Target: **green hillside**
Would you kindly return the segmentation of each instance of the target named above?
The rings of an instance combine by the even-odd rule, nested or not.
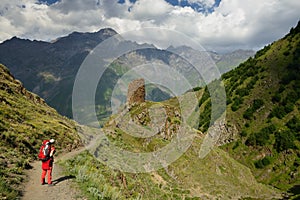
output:
[[[75,122],[72,121],[58,114],[54,109],[49,107],[41,98],[34,94],[27,91],[22,85],[20,81],[16,80],[5,66],[0,65],[0,150],[0,199],[14,199],[18,196],[20,196],[18,185],[23,180],[23,170],[30,168],[30,162],[37,159],[37,154],[43,139],[55,138],[57,142],[56,146],[59,154],[63,151],[69,151],[79,146],[81,143],[80,139],[75,128]]]
[[[76,176],[77,181],[89,199],[248,199],[271,199],[280,197],[280,192],[267,186],[257,182],[249,169],[231,158],[228,153],[218,148],[214,148],[208,156],[201,160],[198,155],[203,139],[203,135],[194,130],[188,130],[197,135],[188,151],[172,164],[161,169],[148,173],[130,173],[110,168],[108,165],[98,161],[88,151],[64,163],[70,175]],[[176,135],[180,121],[180,117],[177,113],[178,107],[178,103],[175,98],[160,103],[150,102],[143,103],[133,108],[125,115],[121,113],[112,116],[103,129],[112,144],[130,152],[153,152],[169,144]],[[154,136],[146,138],[138,138],[130,135],[131,127],[123,127],[122,122],[126,117],[130,116],[136,124],[150,128],[152,123],[148,115],[149,107],[164,107],[167,113],[166,125],[162,129],[160,133]],[[97,154],[97,150],[103,156],[107,155],[105,151],[96,149],[92,154]],[[126,160],[126,162],[135,162],[132,160]],[[197,94],[201,97],[201,91]]]
[[[300,113],[299,114],[300,95],[300,22],[296,27],[291,29],[290,33],[283,38],[267,46],[258,52],[254,57],[239,65],[239,67],[227,73],[222,76],[225,85],[227,96],[227,127],[236,131],[233,141],[221,148],[228,152],[237,160],[250,168],[259,181],[292,193],[296,195],[300,193],[299,189],[300,181]],[[207,121],[201,120],[199,126],[199,130],[206,131],[208,126]],[[210,107],[209,97],[206,101],[202,100],[200,103],[201,108]],[[209,113],[204,113],[209,119]]]

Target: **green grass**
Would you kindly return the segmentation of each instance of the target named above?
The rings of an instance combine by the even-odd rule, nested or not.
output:
[[[1,199],[13,199],[21,194],[18,188],[23,179],[22,177],[24,169],[30,168],[29,162],[37,159],[37,154],[43,139],[55,138],[57,142],[56,145],[58,154],[64,151],[69,151],[77,147],[81,144],[79,137],[77,134],[75,122],[59,115],[54,109],[49,107],[44,101],[34,94],[29,92],[22,86],[20,82],[14,79],[6,67],[0,64],[0,150],[0,170],[1,178],[0,183]]]
[[[265,199],[271,197],[278,197],[280,192],[262,184],[257,183],[250,170],[230,157],[226,152],[215,147],[205,159],[200,159],[198,154],[203,141],[203,137],[197,136],[188,150],[180,158],[170,165],[149,173],[128,173],[113,169],[96,159],[87,151],[72,159],[63,163],[70,175],[75,176],[78,183],[86,196],[90,199],[204,199],[208,198],[233,199],[248,197]],[[119,123],[121,120],[119,115],[115,115],[110,118],[110,122],[107,123],[103,130],[108,130],[106,133],[112,144],[129,151],[134,152],[152,152],[169,144],[171,138],[164,138],[164,132],[146,139],[133,137],[121,127]],[[179,102],[172,98],[171,100],[159,103],[147,102],[133,108],[129,114],[133,119],[138,115],[142,113],[146,113],[149,108],[155,106],[161,106],[166,108],[168,118],[164,119],[173,125],[179,123],[174,114]],[[135,119],[135,123],[139,124],[144,119],[139,120]],[[144,125],[148,125],[152,122],[147,120]]]
[[[254,58],[250,59],[246,62],[241,64],[238,68],[223,75],[225,86],[229,100],[227,111],[227,123],[232,124],[238,129],[239,135],[235,142],[226,145],[222,148],[229,152],[233,157],[250,168],[258,180],[266,184],[272,185],[285,191],[294,186],[299,182],[300,178],[297,174],[300,172],[300,168],[295,159],[300,155],[299,137],[297,131],[297,120],[294,119],[299,115],[300,96],[299,74],[299,55],[300,32],[295,32],[257,52]],[[276,127],[270,131],[265,131],[270,126]],[[293,119],[293,125],[289,127],[288,122]],[[263,102],[256,102],[259,105],[254,105],[258,98]],[[248,88],[248,90],[240,90],[243,88]]]

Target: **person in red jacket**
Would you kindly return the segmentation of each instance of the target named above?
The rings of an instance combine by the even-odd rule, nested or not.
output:
[[[45,184],[45,180],[46,174],[48,181],[47,182],[49,186],[51,186],[53,185],[52,180],[52,174],[54,158],[53,156],[55,152],[55,148],[54,146],[55,140],[53,139],[51,139],[49,140],[50,144],[50,155],[48,160],[44,161],[42,161],[42,167],[41,184],[43,185]]]

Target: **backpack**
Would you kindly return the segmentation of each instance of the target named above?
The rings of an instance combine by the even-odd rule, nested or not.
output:
[[[40,150],[38,156],[39,160],[44,161],[45,161],[49,160],[50,156],[50,150],[51,148],[49,140],[44,140],[41,147],[40,146]]]

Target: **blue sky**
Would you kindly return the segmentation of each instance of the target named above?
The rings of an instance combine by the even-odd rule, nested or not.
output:
[[[176,31],[188,36],[209,50],[220,51],[239,49],[258,49],[282,37],[289,31],[291,27],[296,25],[299,19],[300,1],[296,0],[280,1],[282,0],[227,0],[58,0],[0,0],[0,22],[1,26],[0,37],[0,43],[14,36],[34,40],[39,40],[50,41],[62,36],[67,35],[74,31],[85,32],[93,32],[107,27],[112,28],[119,33],[123,33],[134,30],[151,27]]]
[[[187,0],[165,0],[165,1],[174,6],[179,6],[184,7],[188,6],[199,12],[205,12],[205,11],[209,12],[213,12],[214,8],[219,6],[218,5],[220,4],[221,0],[216,0],[214,4],[207,10],[205,10],[205,9],[201,3],[190,2]],[[50,5],[55,3],[59,1],[60,0],[39,0],[39,2],[44,3],[46,3]],[[123,4],[125,3],[125,0],[118,0],[118,3]],[[134,3],[138,0],[129,0],[129,2]]]

